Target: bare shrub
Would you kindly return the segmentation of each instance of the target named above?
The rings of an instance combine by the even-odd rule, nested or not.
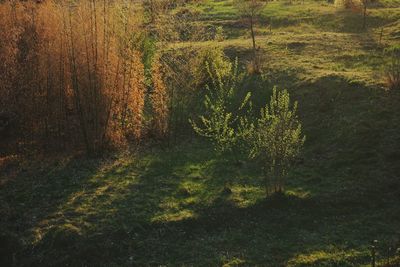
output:
[[[137,36],[141,34],[142,17],[137,5],[123,1],[102,1],[93,0],[77,2],[73,4],[69,1],[47,1],[40,4],[29,2],[9,2],[1,4],[0,33],[0,78],[4,81],[0,87],[0,94],[8,110],[16,113],[20,119],[21,136],[27,142],[38,142],[42,140],[45,144],[52,140],[60,144],[72,143],[78,146],[83,143],[88,153],[95,153],[100,150],[107,144],[119,144],[129,137],[140,138],[142,129],[143,113],[145,95],[144,70],[140,45]]]

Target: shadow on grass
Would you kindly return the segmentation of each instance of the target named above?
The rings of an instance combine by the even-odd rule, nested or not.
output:
[[[323,30],[347,33],[362,33],[366,31],[363,26],[363,16],[362,11],[356,12],[349,10],[337,10],[335,13],[322,15],[314,20],[313,24]],[[386,17],[382,15],[377,15],[373,16],[369,15],[368,14],[366,22],[367,29],[372,28],[377,28],[382,27],[394,21],[394,18]]]
[[[35,232],[37,225],[43,223],[43,227],[50,227],[49,221],[56,217],[60,206],[64,204],[72,194],[84,188],[92,188],[96,185],[91,184],[89,180],[98,170],[103,162],[97,159],[91,160],[67,157],[66,159],[60,156],[56,159],[51,159],[47,156],[42,159],[33,159],[27,164],[24,163],[16,164],[13,171],[9,171],[6,175],[12,175],[12,180],[7,181],[2,185],[0,197],[1,207],[1,231],[0,233],[2,244],[0,263],[4,262],[6,267],[16,256],[14,253],[18,250],[24,249],[26,244],[35,242],[35,239],[40,238],[40,234]]]
[[[292,96],[298,101],[304,130],[308,137],[304,154],[304,162],[295,168],[288,179],[287,194],[283,197],[265,199],[262,180],[255,164],[234,165],[224,158],[217,157],[210,146],[202,142],[189,143],[185,142],[166,151],[150,148],[135,155],[126,155],[110,160],[70,160],[50,166],[44,163],[33,172],[21,173],[17,179],[1,188],[1,199],[9,208],[8,215],[2,217],[1,226],[22,241],[18,249],[13,250],[16,265],[34,266],[57,265],[84,266],[215,265],[318,266],[322,265],[351,266],[369,263],[368,246],[371,240],[391,238],[400,223],[398,202],[400,198],[398,174],[400,158],[393,158],[393,153],[399,150],[399,121],[394,112],[397,106],[391,95],[373,88],[368,88],[331,76],[291,90]],[[227,184],[231,190],[225,190]]]

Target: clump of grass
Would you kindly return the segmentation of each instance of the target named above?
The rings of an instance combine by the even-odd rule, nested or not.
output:
[[[387,87],[392,90],[399,90],[400,92],[400,45],[395,45],[385,50],[385,53],[388,57],[389,62],[387,63],[386,70],[386,76],[385,78]]]

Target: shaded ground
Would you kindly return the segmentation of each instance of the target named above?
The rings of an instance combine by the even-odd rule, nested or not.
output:
[[[78,158],[61,158],[11,167],[2,173],[3,184],[0,189],[1,217],[1,229],[8,239],[3,241],[15,258],[15,264],[23,266],[63,265],[113,266],[148,265],[204,265],[327,266],[357,266],[370,263],[369,247],[373,239],[380,240],[379,257],[384,258],[388,246],[397,240],[400,221],[400,181],[398,175],[400,168],[400,141],[397,95],[357,84],[349,85],[346,80],[333,76],[294,88],[291,94],[301,102],[300,110],[308,140],[303,161],[290,174],[286,196],[279,198],[265,198],[257,165],[249,163],[239,166],[216,156],[208,144],[198,141],[191,143],[187,142],[165,149],[149,147],[140,152],[113,156],[105,159],[85,160]]]

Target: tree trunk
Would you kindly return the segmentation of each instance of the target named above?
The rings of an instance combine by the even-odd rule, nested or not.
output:
[[[264,178],[265,186],[266,198],[270,197],[269,196],[269,184],[267,172],[265,167],[263,167],[263,170],[262,168]]]
[[[367,9],[367,0],[364,0],[363,4],[364,4],[363,20],[363,28],[365,31],[366,27],[366,23]]]
[[[254,22],[252,17],[251,16],[250,23],[251,35],[252,37],[253,49],[255,52],[256,48],[255,34],[254,29]]]
[[[254,21],[252,16],[250,19],[250,20],[251,37],[252,37],[253,50],[254,62],[256,58],[256,42],[255,38],[254,25]]]

